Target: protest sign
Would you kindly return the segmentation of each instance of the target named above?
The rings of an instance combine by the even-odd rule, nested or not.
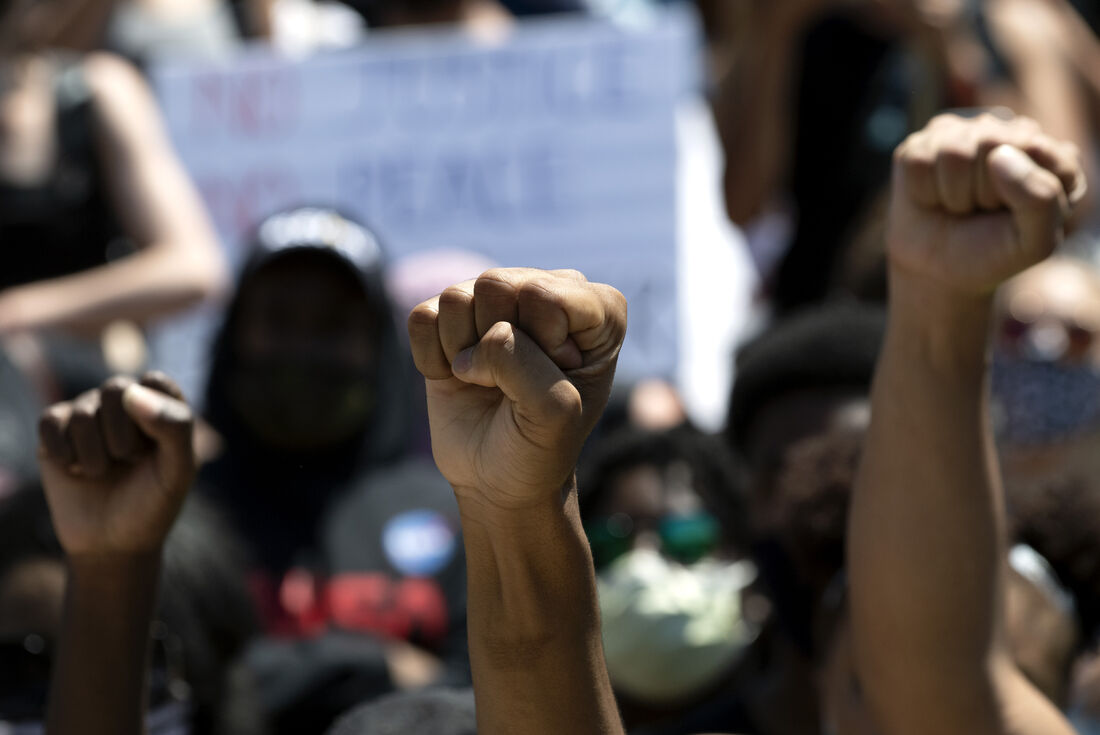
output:
[[[573,267],[621,289],[631,304],[631,323],[619,370],[628,377],[674,374],[676,367],[677,106],[697,85],[696,28],[691,14],[672,10],[651,27],[626,29],[589,19],[558,19],[518,25],[508,36],[487,42],[444,29],[370,34],[357,48],[294,60],[256,49],[221,65],[168,65],[153,70],[153,78],[174,143],[205,199],[232,263],[240,263],[249,232],[266,213],[301,204],[332,205],[354,216],[376,231],[390,261],[427,250],[462,249],[478,252],[505,266]],[[159,364],[180,375],[194,393],[203,373],[202,343],[209,337],[210,317],[191,318],[164,325],[154,344]]]

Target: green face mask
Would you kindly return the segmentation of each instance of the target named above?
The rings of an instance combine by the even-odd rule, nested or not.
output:
[[[239,365],[229,380],[230,400],[237,414],[254,436],[264,443],[278,448],[299,451],[315,451],[337,446],[365,429],[375,405],[372,379],[360,369],[353,370],[341,367],[298,360],[279,359],[246,361]]]

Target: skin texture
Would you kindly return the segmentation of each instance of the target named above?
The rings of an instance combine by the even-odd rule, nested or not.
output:
[[[478,731],[484,735],[610,734],[622,732],[603,658],[592,560],[580,521],[573,475],[581,445],[605,406],[626,326],[626,304],[621,294],[607,286],[589,283],[578,273],[513,269],[489,271],[476,280],[457,285],[413,310],[408,323],[415,364],[426,377],[433,450],[438,467],[456,490],[461,515],[468,567],[469,642],[478,713]]]
[[[1005,542],[1003,494],[994,459],[987,414],[987,347],[994,289],[1002,282],[1047,257],[1057,245],[1071,207],[1085,195],[1085,183],[1076,147],[1043,135],[1034,121],[940,116],[896,151],[888,240],[891,276],[890,323],[873,390],[872,422],[853,499],[848,539],[853,654],[871,716],[885,735],[913,733],[1047,735],[1073,732],[1054,707],[1027,682],[1009,658],[1004,631]]]
[[[126,735],[144,732],[143,709],[150,626],[154,609],[162,546],[196,474],[192,441],[193,417],[175,385],[162,375],[149,374],[140,383],[119,377],[73,401],[52,406],[40,421],[40,461],[43,483],[58,538],[66,554],[67,573],[57,661],[54,666],[46,729],[52,735],[75,733]]]

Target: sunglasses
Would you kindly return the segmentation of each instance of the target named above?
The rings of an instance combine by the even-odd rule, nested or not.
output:
[[[701,512],[688,515],[670,515],[662,518],[655,524],[661,552],[667,557],[683,564],[693,564],[717,549],[721,539],[721,524],[712,514]],[[595,519],[583,525],[592,550],[595,566],[601,569],[633,549],[637,533],[637,525],[631,517],[622,512],[607,517]]]

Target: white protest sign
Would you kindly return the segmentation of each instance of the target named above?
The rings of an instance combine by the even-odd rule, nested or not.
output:
[[[611,283],[624,292],[631,306],[631,325],[619,368],[626,377],[674,375],[677,354],[676,259],[677,205],[675,112],[678,104],[697,82],[697,31],[691,14],[673,11],[649,28],[625,29],[587,19],[558,19],[520,25],[506,37],[487,43],[450,31],[371,33],[358,48],[293,61],[257,49],[222,65],[163,66],[152,75],[175,146],[207,203],[231,260],[239,264],[248,235],[262,217],[281,208],[303,204],[332,205],[358,218],[377,233],[390,260],[427,250],[455,248],[479,252],[502,265],[581,269],[590,279]],[[193,318],[165,326],[155,343],[159,362],[180,376],[196,396],[205,361],[201,346],[210,334],[210,319]]]

